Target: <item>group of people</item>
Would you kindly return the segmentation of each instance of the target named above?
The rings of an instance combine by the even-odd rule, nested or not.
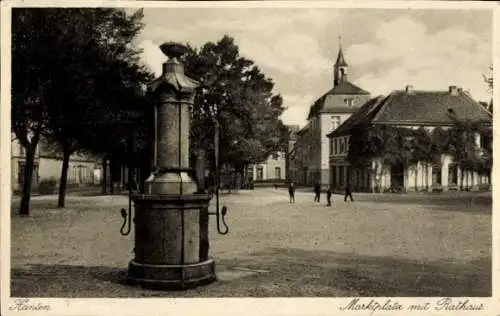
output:
[[[348,181],[345,186],[344,202],[346,202],[348,197],[352,201],[354,201],[352,195],[352,190],[350,182]],[[321,183],[317,182],[314,186],[315,197],[314,198],[314,202],[320,203],[321,189]],[[288,188],[289,193],[290,203],[295,203],[295,184],[291,181]],[[331,206],[332,190],[330,186],[329,186],[326,193],[327,197],[327,206]]]

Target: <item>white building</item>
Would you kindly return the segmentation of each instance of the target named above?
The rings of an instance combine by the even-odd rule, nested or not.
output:
[[[327,187],[330,181],[329,162],[329,141],[327,134],[338,127],[354,113],[367,101],[370,99],[370,94],[347,80],[347,74],[348,66],[344,58],[342,49],[340,46],[333,73],[333,88],[318,99],[311,105],[307,120],[308,121],[305,127],[297,133],[297,139],[293,151],[294,158],[293,163],[295,172],[293,180],[296,184],[309,185],[320,181],[323,187]]]
[[[43,138],[37,147],[34,166],[32,187],[35,192],[41,181],[52,180],[59,184],[62,165],[62,155],[47,150]],[[70,185],[82,185],[99,184],[102,177],[102,168],[99,163],[95,158],[87,157],[83,155],[74,154],[70,157],[67,182]],[[18,140],[14,138],[11,142],[11,188],[14,192],[22,190],[24,177],[25,159],[25,149]]]
[[[287,157],[285,152],[275,152],[268,157],[265,161],[259,164],[248,165],[247,176],[248,178],[254,181],[268,181],[270,180],[283,181],[287,178],[286,171],[286,165]]]
[[[460,180],[464,172],[464,188],[469,189],[475,189],[482,185],[489,185],[490,176],[469,171],[462,171],[450,156],[442,155],[439,163],[431,165],[420,163],[413,167],[407,169],[401,165],[383,166],[378,161],[373,161],[371,170],[359,170],[351,169],[346,159],[350,146],[353,129],[357,127],[382,125],[413,129],[423,127],[427,132],[431,132],[438,127],[445,130],[451,127],[456,119],[467,119],[472,121],[481,122],[491,127],[493,114],[471,98],[469,94],[456,86],[452,86],[446,91],[417,91],[408,85],[405,90],[398,90],[393,92],[386,97],[381,96],[368,101],[352,116],[339,127],[330,133],[330,185],[335,188],[342,189],[349,178],[354,190],[361,191],[374,191],[397,187],[410,191],[458,189]],[[491,138],[479,135],[475,137],[478,150],[492,146]]]

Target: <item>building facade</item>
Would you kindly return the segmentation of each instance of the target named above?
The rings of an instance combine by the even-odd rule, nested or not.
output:
[[[293,150],[294,158],[293,164],[295,172],[293,179],[297,184],[306,185],[311,185],[319,181],[325,188],[330,182],[329,159],[329,141],[327,134],[336,129],[363,105],[366,101],[370,99],[370,93],[362,89],[349,81],[347,77],[348,66],[343,55],[342,46],[339,49],[333,73],[333,88],[323,95],[312,104],[309,111],[306,126],[297,133],[297,139]]]
[[[262,163],[250,165],[248,166],[247,175],[248,178],[254,181],[285,181],[287,177],[286,170],[286,165],[287,157],[286,152],[279,151],[272,154]]]
[[[32,187],[35,192],[40,182],[48,180],[54,180],[58,183],[60,179],[62,164],[62,156],[47,150],[43,140],[41,140],[35,155],[35,162],[34,166]],[[68,185],[81,185],[100,184],[102,175],[102,168],[96,160],[82,155],[75,154],[70,157],[68,172]],[[15,137],[11,142],[11,188],[14,193],[22,190],[24,178],[25,158],[25,149]]]
[[[402,188],[407,191],[458,190],[463,175],[463,187],[473,190],[482,185],[489,185],[491,176],[470,171],[462,171],[449,155],[441,155],[440,162],[431,165],[419,162],[414,166],[406,168],[401,165],[383,166],[380,161],[372,161],[372,168],[364,170],[355,170],[350,167],[347,159],[353,128],[361,126],[385,125],[414,130],[423,127],[429,134],[436,128],[447,129],[453,126],[456,119],[468,120],[483,123],[490,127],[492,126],[492,113],[471,98],[469,94],[458,87],[451,85],[447,91],[415,91],[412,86],[407,86],[405,90],[394,91],[386,97],[382,96],[371,99],[362,106],[357,113],[352,116],[339,127],[329,134],[330,142],[330,186],[342,190],[349,178],[353,190],[375,192],[387,190],[393,188]],[[476,134],[475,141],[478,152],[492,145],[491,139]]]

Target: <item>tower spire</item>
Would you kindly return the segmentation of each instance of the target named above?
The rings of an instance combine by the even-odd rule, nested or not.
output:
[[[335,87],[340,83],[344,81],[346,81],[346,74],[348,66],[343,55],[342,45],[341,40],[341,36],[338,37],[339,41],[339,48],[336,62],[334,66],[334,87]]]
[[[343,67],[347,67],[348,66],[344,58],[343,53],[341,40],[341,36],[338,37],[339,43],[339,47],[338,54],[335,66]]]

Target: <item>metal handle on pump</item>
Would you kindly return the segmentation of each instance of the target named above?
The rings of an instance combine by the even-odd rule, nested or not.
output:
[[[215,172],[216,192],[215,190],[216,198],[216,213],[210,212],[209,211],[209,215],[215,215],[217,224],[217,232],[221,235],[225,235],[229,233],[229,228],[225,220],[225,216],[227,215],[227,207],[223,206],[220,210],[220,201],[219,197],[220,189],[220,183],[219,160],[219,126],[217,120],[214,120],[214,124],[215,128],[214,133],[214,148]],[[221,229],[221,222],[224,227],[224,230]]]
[[[222,209],[220,209],[219,196],[219,182],[217,179],[216,196],[216,212],[214,213],[209,213],[209,215],[215,215],[216,217],[217,226],[217,230],[220,235],[225,235],[229,233],[229,228],[225,220],[225,217],[227,213],[227,207],[222,205]],[[221,222],[224,227],[224,230],[221,230]],[[217,172],[217,176],[218,178],[218,174]]]
[[[132,202],[130,196],[131,193],[129,189],[129,202],[128,213],[127,215],[127,210],[124,208],[121,209],[121,215],[124,221],[120,229],[120,232],[122,236],[126,236],[130,234],[132,218],[131,219],[132,213]],[[126,230],[124,230],[126,225],[128,225],[127,226]]]
[[[132,169],[133,167],[131,161],[133,150],[133,138],[132,133],[129,136],[129,159],[127,168],[128,174],[128,211],[124,208],[120,209],[121,215],[123,219],[123,223],[120,229],[120,233],[122,236],[126,236],[130,234],[131,230],[132,218],[132,201],[131,196],[133,191],[132,190]],[[127,225],[126,230],[124,229]]]

